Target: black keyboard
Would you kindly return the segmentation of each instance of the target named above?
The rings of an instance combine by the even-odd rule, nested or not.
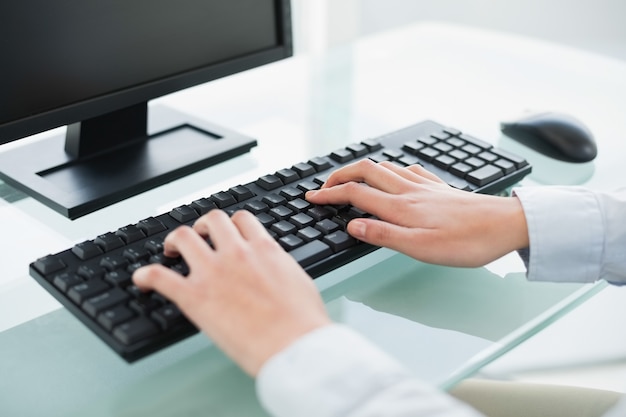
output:
[[[403,166],[421,164],[454,187],[471,192],[497,194],[516,183],[532,171],[526,160],[457,130],[428,120],[377,138],[355,143],[324,156],[314,158],[260,177],[252,183],[239,185],[175,208],[158,216],[150,217],[78,244],[62,252],[40,258],[30,265],[30,274],[72,313],[125,360],[132,362],[196,333],[197,329],[182,315],[178,308],[156,292],[144,293],[132,284],[131,275],[135,269],[148,263],[161,263],[184,275],[189,271],[181,258],[168,258],[163,255],[163,239],[170,231],[183,224],[191,225],[199,217],[215,207],[231,213],[241,209],[250,211],[314,279],[378,248],[356,240],[345,232],[345,226],[351,219],[369,215],[356,207],[312,205],[304,199],[304,192],[320,187],[332,170],[366,157],[378,162],[390,160]]]

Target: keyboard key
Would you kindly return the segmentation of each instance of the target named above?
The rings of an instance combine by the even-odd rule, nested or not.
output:
[[[280,191],[280,195],[284,197],[288,200],[292,200],[298,198],[300,198],[304,196],[304,191],[301,190],[295,187],[285,187]]]
[[[103,281],[99,279],[95,279],[83,282],[72,287],[68,292],[69,298],[79,305],[89,298],[93,297],[109,289],[109,285]]]
[[[151,254],[147,249],[143,248],[135,248],[131,247],[124,250],[122,256],[127,259],[130,263],[138,262],[142,260],[145,260],[149,258]]]
[[[146,236],[151,236],[159,232],[166,230],[165,225],[160,221],[152,217],[147,218],[142,220],[137,223],[137,227],[143,231]]]
[[[475,155],[483,151],[483,149],[477,146],[470,143],[468,143],[461,148],[463,151],[468,153],[472,155]]]
[[[129,294],[121,289],[117,288],[112,289],[87,300],[83,303],[82,307],[87,313],[93,317],[96,317],[101,312],[107,309],[123,302],[130,298]]]
[[[464,160],[465,165],[466,164],[469,165],[473,168],[477,168],[481,167],[485,165],[485,161],[476,157],[471,157]]]
[[[297,187],[305,193],[309,191],[316,190],[320,188],[320,185],[316,183],[313,181],[303,181],[299,183],[298,183]]]
[[[39,259],[33,263],[33,267],[43,275],[48,275],[55,272],[65,269],[66,265],[58,256],[50,255]]]
[[[159,330],[155,323],[145,317],[139,317],[116,327],[113,332],[113,336],[125,345],[129,345],[136,342],[143,340],[148,337],[153,336],[159,333]]]
[[[235,198],[236,202],[240,202],[251,198],[255,196],[253,192],[248,188],[247,187],[242,185],[238,185],[229,189],[229,194],[230,194]]]
[[[256,181],[257,185],[265,190],[270,191],[268,190],[273,190],[283,185],[282,181],[277,176],[273,175],[265,175],[261,177]]]
[[[129,263],[128,259],[120,255],[112,255],[101,258],[100,262],[100,266],[104,267],[106,270],[111,271],[125,268]]]
[[[442,130],[444,130],[444,132],[448,133],[453,136],[458,136],[462,134],[463,133],[459,130],[451,127],[446,127]]]
[[[322,237],[322,233],[318,230],[310,226],[309,226],[302,229],[297,232],[297,236],[304,240],[305,242],[309,242],[313,240],[318,239]]]
[[[314,240],[288,253],[302,266],[306,267],[333,254],[333,252],[329,245],[318,240]]]
[[[365,155],[370,152],[369,151],[367,147],[364,144],[360,143],[354,143],[347,146],[346,149],[350,151],[355,157],[360,157]]]
[[[515,171],[516,167],[514,163],[508,160],[504,159],[499,159],[492,164],[496,166],[504,171],[505,175],[507,175]]]
[[[64,273],[55,276],[53,280],[53,284],[63,292],[67,292],[70,288],[83,282],[83,279],[79,276],[73,273]]]
[[[160,326],[164,331],[175,326],[175,325],[186,321],[186,319],[180,310],[176,306],[172,304],[168,304],[159,308],[151,313],[151,318],[155,320]]]
[[[304,244],[304,240],[292,234],[288,234],[288,235],[283,236],[278,239],[279,244],[287,251],[290,251]]]
[[[316,221],[311,217],[306,214],[302,213],[298,213],[290,218],[289,221],[295,225],[298,229],[302,229],[309,226],[313,225]]]
[[[484,150],[487,149],[491,149],[493,146],[489,143],[474,137],[466,134],[463,134],[458,137],[463,140],[480,148]]]
[[[140,228],[134,225],[129,225],[120,228],[114,233],[118,236],[127,244],[143,239],[145,235]]]
[[[219,208],[224,208],[228,207],[237,203],[237,199],[229,192],[218,192],[210,196],[210,200],[214,201]]]
[[[308,161],[309,165],[313,166],[316,171],[319,172],[329,169],[333,166],[328,158],[324,157],[315,157]]]
[[[499,168],[492,165],[486,165],[483,167],[478,169],[467,174],[466,179],[470,182],[479,186],[481,186],[491,182],[503,176],[503,171]]]
[[[270,227],[271,230],[278,234],[278,236],[286,236],[287,234],[294,233],[297,229],[295,225],[285,220],[281,220],[276,223],[272,224]]]
[[[315,168],[307,163],[298,163],[293,166],[292,169],[302,178],[312,175],[316,173]]]
[[[198,218],[199,214],[190,206],[186,205],[182,205],[171,210],[169,215],[180,223],[186,223]]]
[[[338,224],[331,220],[327,219],[324,219],[316,223],[314,227],[319,230],[324,234],[332,233],[340,228]]]
[[[338,252],[353,246],[359,242],[357,240],[346,233],[342,231],[337,231],[324,236],[323,241],[324,242],[329,245],[334,252]]]
[[[440,131],[442,132],[436,132],[432,134],[431,133],[431,137],[441,141],[448,139],[450,137],[450,133],[449,133],[445,131]]]
[[[108,252],[121,247],[125,245],[124,241],[118,236],[113,233],[109,232],[97,237],[93,242],[100,247],[104,252]]]
[[[150,239],[144,242],[144,248],[150,252],[151,254],[155,254],[163,252],[163,239],[161,238],[159,239]]]
[[[413,155],[409,155],[405,154],[405,155],[396,161],[405,166],[409,166],[417,164],[420,164],[420,160],[415,156]]]
[[[146,295],[143,295],[134,300],[130,301],[129,305],[131,309],[142,315],[147,315],[154,310],[162,306],[161,302],[156,299]]]
[[[347,149],[340,149],[331,153],[330,156],[334,161],[341,163],[345,163],[354,159],[354,155]]]
[[[528,162],[523,158],[501,149],[491,149],[490,151],[493,153],[514,163],[517,169],[523,168],[524,167],[528,165]]]
[[[115,327],[120,324],[127,321],[136,315],[134,312],[127,307],[123,305],[119,305],[112,308],[108,309],[104,311],[98,315],[98,322],[106,329],[110,331]]]
[[[415,154],[421,149],[425,146],[423,143],[415,141],[410,141],[412,142],[407,142],[403,144],[402,149],[412,154]]]
[[[77,269],[77,274],[84,278],[88,280],[102,278],[106,272],[105,267],[88,264],[83,264]]]
[[[461,139],[457,137],[452,137],[448,139],[445,142],[453,146],[458,148],[466,144],[466,142]]]
[[[249,211],[255,214],[266,212],[269,210],[269,206],[265,203],[257,200],[253,201],[250,201],[244,205],[244,209]]]
[[[442,168],[447,169],[456,162],[456,159],[455,159],[448,155],[440,155],[433,161],[435,165],[436,165]]]
[[[216,208],[218,208],[215,202],[207,198],[202,198],[193,201],[190,205],[195,211],[199,213],[200,216],[203,215]]]
[[[498,157],[498,156],[490,152],[482,152],[477,155],[477,156],[482,159],[490,163],[492,163],[499,158]]]
[[[92,258],[103,253],[102,249],[92,241],[86,241],[81,243],[77,244],[72,248],[72,252],[78,257],[82,260],[87,260]]]
[[[376,154],[370,155],[369,158],[370,159],[374,162],[377,163],[388,161],[390,160],[388,156],[387,156],[382,153],[378,153]]]
[[[267,213],[260,213],[256,215],[257,220],[266,228],[269,228],[272,224],[276,222],[276,220],[274,217]]]
[[[461,162],[462,163],[457,163],[451,166],[450,168],[450,172],[460,177],[464,177],[467,173],[473,170],[473,167]]]
[[[441,152],[446,153],[450,152],[453,148],[453,146],[445,142],[440,142],[432,146],[434,147],[432,148],[436,149]]]
[[[115,286],[122,287],[129,285],[132,281],[132,276],[128,271],[122,270],[113,271],[109,272],[104,275],[104,280],[111,284]]]
[[[463,160],[469,157],[469,154],[461,150],[457,149],[448,153],[448,155],[458,160]]]
[[[295,212],[302,212],[307,210],[313,206],[312,204],[307,201],[302,199],[303,198],[297,198],[293,200],[289,202],[288,202],[286,206],[290,209]]]
[[[300,177],[297,172],[292,169],[286,168],[278,171],[274,174],[279,178],[280,178],[283,183],[284,184],[288,184],[296,181],[300,179]]]
[[[285,220],[292,216],[294,214],[296,214],[292,210],[285,206],[280,206],[274,207],[269,210],[269,214],[273,216],[276,220]]]
[[[431,161],[432,160],[439,155],[440,155],[440,152],[433,148],[429,147],[421,148],[418,152],[418,156],[423,159],[427,161]]]
[[[437,139],[431,136],[423,136],[419,138],[418,137],[418,141],[426,145],[433,145],[437,143],[438,141]]]
[[[269,194],[265,196],[264,196],[262,200],[266,204],[271,207],[275,207],[286,203],[287,202],[286,198],[277,194]]]

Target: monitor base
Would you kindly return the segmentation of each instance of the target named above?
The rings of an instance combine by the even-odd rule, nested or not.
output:
[[[144,140],[134,142],[107,152],[83,158],[74,159],[64,151],[65,136],[59,136],[48,138],[0,153],[0,178],[10,185],[22,191],[70,219],[75,219],[140,193],[245,153],[258,144],[256,140],[221,127],[194,120],[193,124],[183,123],[150,135]]]

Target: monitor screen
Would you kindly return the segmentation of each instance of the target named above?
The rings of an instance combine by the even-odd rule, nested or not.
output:
[[[53,144],[40,144],[7,157],[4,152],[0,154],[0,174],[5,181],[22,189],[70,218],[74,218],[165,182],[247,151],[256,144],[255,140],[212,125],[201,126],[184,123],[173,129],[153,135],[147,135],[148,101],[154,98],[291,56],[292,50],[289,1],[267,0],[115,0],[104,2],[92,2],[81,0],[21,0],[17,2],[3,2],[0,6],[0,48],[3,57],[0,69],[0,144],[54,128],[67,125],[66,136]],[[158,160],[173,149],[183,147],[189,150],[189,157],[181,155],[176,162]],[[42,152],[53,153],[49,161],[40,161]],[[116,166],[116,173],[105,172],[108,165]],[[146,158],[157,158],[149,164]]]

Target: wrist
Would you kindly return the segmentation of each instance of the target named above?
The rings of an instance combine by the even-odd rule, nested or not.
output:
[[[509,252],[518,250],[528,248],[529,242],[528,227],[524,210],[520,200],[515,196],[503,199],[506,205],[502,219],[503,224],[501,229],[506,231],[504,234],[506,238],[505,246]]]

